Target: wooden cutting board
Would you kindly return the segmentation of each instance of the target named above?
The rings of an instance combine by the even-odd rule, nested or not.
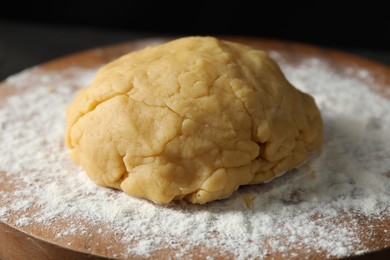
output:
[[[12,216],[8,222],[0,222],[0,259],[89,259],[114,258],[116,252],[121,252],[122,248],[112,247],[112,242],[117,239],[113,233],[111,237],[101,237],[93,227],[89,231],[95,234],[91,237],[72,236],[61,240],[55,239],[55,233],[38,224],[22,227],[12,226]],[[299,64],[303,59],[314,57],[325,61],[331,66],[340,71],[348,67],[352,67],[364,69],[370,72],[378,87],[372,90],[390,99],[390,92],[387,88],[390,84],[390,68],[384,65],[336,51],[297,43],[251,38],[229,38],[229,40],[244,43],[253,47],[269,51],[278,51],[290,65]],[[40,69],[49,72],[74,67],[94,68],[110,61],[124,54],[151,44],[160,43],[168,39],[147,39],[122,44],[98,48],[57,59],[39,66]],[[390,256],[390,243],[389,234],[386,230],[390,231],[390,220],[388,216],[380,219],[361,219],[362,233],[366,233],[364,243],[373,253],[362,257],[372,257],[385,258]],[[16,88],[8,83],[1,83],[0,88],[0,104],[9,93],[15,93]],[[301,256],[313,259],[321,259],[325,257],[324,252],[313,251],[309,253],[299,252]],[[12,180],[6,178],[0,184],[0,190],[13,190]],[[150,257],[153,258],[164,258],[173,254],[168,250],[160,250]],[[203,251],[202,253],[195,252],[195,258],[204,258],[208,253]],[[283,259],[282,255],[276,252],[268,259]],[[111,245],[111,250],[105,249]],[[8,178],[15,178],[16,174]],[[347,218],[341,221],[348,221]]]

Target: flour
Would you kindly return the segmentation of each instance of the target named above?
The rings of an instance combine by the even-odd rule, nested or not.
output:
[[[323,116],[325,127],[325,143],[321,153],[302,166],[266,184],[240,188],[231,198],[201,206],[179,202],[164,206],[155,205],[147,201],[131,197],[119,191],[99,187],[89,180],[81,169],[69,160],[69,151],[63,146],[65,114],[66,107],[75,95],[75,90],[87,85],[96,70],[73,68],[62,71],[44,72],[37,68],[25,71],[6,80],[20,92],[1,101],[5,103],[0,108],[0,180],[16,187],[15,191],[0,190],[0,220],[19,226],[27,226],[38,223],[56,232],[55,239],[63,239],[69,236],[116,235],[115,243],[120,243],[125,250],[111,257],[123,258],[130,255],[151,256],[154,251],[166,248],[174,249],[173,258],[186,257],[193,248],[205,250],[213,255],[213,249],[241,258],[256,257],[262,258],[279,251],[284,257],[299,258],[299,254],[290,250],[308,253],[325,251],[325,255],[339,257],[367,252],[367,248],[361,243],[359,216],[379,219],[390,216],[390,140],[388,130],[390,126],[390,101],[373,93],[368,82],[374,82],[368,71],[348,67],[343,75],[337,73],[324,62],[314,58],[305,60],[298,66],[293,67],[284,62],[279,54],[274,52],[272,56],[279,60],[288,79],[299,88],[315,97]],[[56,226],[57,220],[67,220],[68,225],[61,229]],[[110,252],[113,243],[105,249]],[[94,235],[88,226],[94,227]],[[340,218],[348,220],[346,225]]]

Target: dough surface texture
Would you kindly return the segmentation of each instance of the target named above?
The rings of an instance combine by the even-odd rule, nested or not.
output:
[[[181,199],[201,204],[230,196],[241,185],[264,183],[305,162],[311,153],[321,148],[323,127],[320,113],[312,97],[294,88],[286,79],[277,64],[262,51],[252,49],[247,46],[210,37],[187,37],[125,55],[101,68],[89,86],[81,90],[69,106],[67,112],[66,144],[71,150],[72,159],[82,166],[91,179],[100,185],[120,189],[133,196],[144,198],[162,204]]]

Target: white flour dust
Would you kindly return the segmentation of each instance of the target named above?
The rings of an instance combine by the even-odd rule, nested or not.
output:
[[[215,248],[232,254],[237,258],[264,257],[274,252],[287,253],[291,248],[305,252],[324,252],[328,256],[344,256],[366,252],[366,248],[362,245],[357,215],[375,218],[388,217],[390,213],[390,138],[390,102],[370,90],[370,75],[367,71],[350,68],[343,74],[337,74],[324,62],[314,58],[305,60],[298,66],[293,67],[282,62],[282,67],[288,79],[300,89],[313,95],[321,110],[325,126],[325,144],[320,155],[311,159],[308,163],[267,184],[241,188],[231,198],[201,206],[176,203],[167,206],[158,206],[144,200],[133,198],[118,191],[99,187],[90,181],[79,167],[70,162],[69,153],[63,144],[65,113],[66,106],[75,95],[75,90],[86,85],[96,71],[74,68],[56,72],[42,72],[37,68],[23,72],[8,79],[8,83],[15,85],[20,93],[4,98],[0,96],[0,181],[4,184],[0,194],[0,220],[23,227],[38,223],[55,230],[57,239],[73,235],[88,235],[89,231],[76,220],[63,230],[57,230],[53,223],[59,219],[77,219],[92,225],[104,223],[110,231],[115,233],[126,250],[115,256],[123,258],[129,255],[148,256],[157,250],[164,248],[174,248],[173,258],[182,256],[194,247]],[[342,216],[348,218],[348,224],[336,221]],[[245,203],[253,197],[253,207],[247,208]],[[105,229],[96,229],[97,234],[105,234]],[[299,257],[294,251],[288,258]],[[6,189],[7,183],[15,188],[10,190]],[[349,74],[359,75],[363,79],[358,79]]]

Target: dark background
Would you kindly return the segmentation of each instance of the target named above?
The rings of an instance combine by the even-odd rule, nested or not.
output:
[[[0,11],[0,80],[20,70],[63,55],[89,48],[146,37],[197,35],[235,35],[271,38],[296,41],[334,48],[369,58],[390,65],[390,13],[388,9],[372,3],[356,4],[345,9],[327,4],[316,3],[316,7],[294,8],[281,3],[271,6],[263,6],[261,2],[236,1],[236,2],[227,1],[211,4],[212,1],[182,1],[179,7],[174,5],[170,6],[161,1],[156,3],[147,1],[136,7],[133,2],[127,2],[105,1],[104,5],[97,2],[86,3],[70,1],[59,3],[55,1],[40,7],[35,3],[16,3]]]

